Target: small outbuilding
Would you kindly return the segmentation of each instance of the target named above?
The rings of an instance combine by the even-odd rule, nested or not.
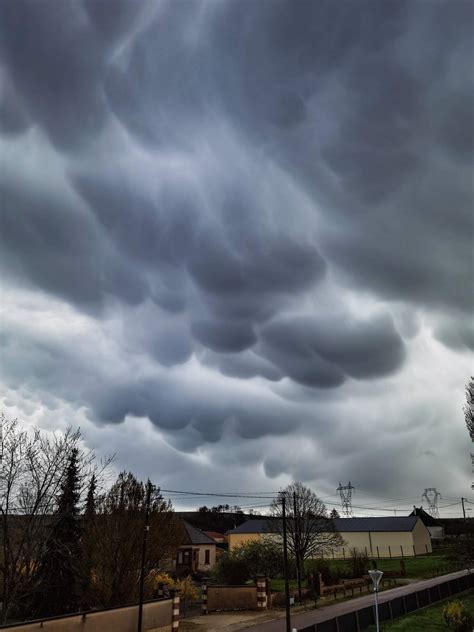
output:
[[[445,536],[445,530],[442,524],[425,511],[422,507],[414,507],[414,511],[409,516],[418,516],[429,531],[431,539],[435,541],[440,541],[444,540]]]

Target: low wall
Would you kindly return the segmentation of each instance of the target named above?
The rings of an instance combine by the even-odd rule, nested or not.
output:
[[[256,585],[241,585],[237,586],[221,585],[209,585],[203,584],[202,589],[202,614],[206,614],[213,611],[257,610],[266,609],[268,604],[267,587],[267,579],[261,576],[257,581]]]
[[[10,630],[14,632],[33,632],[37,630],[49,632],[137,632],[138,604],[125,607],[96,611],[59,617],[49,618],[32,622],[1,627],[1,630]],[[173,599],[162,599],[144,603],[143,610],[143,630],[151,632],[170,632],[177,629],[176,624],[172,629],[173,615]]]
[[[225,610],[249,610],[256,609],[257,605],[257,590],[256,586],[208,586],[207,595],[207,607],[208,611]]]

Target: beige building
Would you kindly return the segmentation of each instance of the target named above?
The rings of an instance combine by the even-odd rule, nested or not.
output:
[[[178,549],[176,564],[176,570],[188,569],[192,572],[201,571],[205,572],[214,566],[216,559],[216,542],[202,531],[183,520],[183,534],[182,543]]]
[[[408,557],[432,552],[430,533],[418,516],[398,517],[340,518],[334,519],[334,525],[345,545],[336,548],[329,553],[329,557],[340,558],[349,557],[353,549],[365,553],[370,557]],[[260,540],[264,537],[275,536],[278,531],[275,527],[275,519],[257,519],[249,520],[227,533],[230,551],[248,541]]]

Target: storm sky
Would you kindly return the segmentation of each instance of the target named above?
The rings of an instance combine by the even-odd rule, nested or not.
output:
[[[49,430],[80,424],[87,445],[101,454],[117,453],[116,467],[129,468],[169,489],[246,492],[276,489],[300,479],[326,498],[335,496],[339,481],[351,481],[367,499],[407,499],[403,506],[419,501],[424,487],[436,487],[446,497],[470,496],[470,440],[463,421],[464,386],[473,370],[473,46],[474,6],[470,0],[351,1],[209,0],[82,0],[1,0],[0,11],[1,381],[4,413]]]

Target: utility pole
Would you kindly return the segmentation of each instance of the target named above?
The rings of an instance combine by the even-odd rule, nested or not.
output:
[[[281,496],[282,508],[283,532],[283,542],[284,564],[285,593],[286,624],[286,632],[291,632],[291,626],[290,603],[289,604],[290,597],[289,592],[288,569],[288,559],[287,536],[286,511],[286,498],[283,492]]]
[[[144,591],[145,565],[146,561],[147,543],[149,530],[150,514],[151,492],[152,485],[149,478],[147,482],[145,509],[145,519],[143,539],[140,576],[139,595],[138,620],[137,632],[142,632],[143,609]]]
[[[300,606],[302,603],[301,577],[300,554],[300,533],[299,516],[297,506],[297,497],[296,492],[293,492],[293,503],[294,515],[295,551],[296,569],[297,573],[298,595]]]
[[[462,497],[461,499],[463,514],[464,521],[466,521],[466,514],[464,502],[466,499]]]

